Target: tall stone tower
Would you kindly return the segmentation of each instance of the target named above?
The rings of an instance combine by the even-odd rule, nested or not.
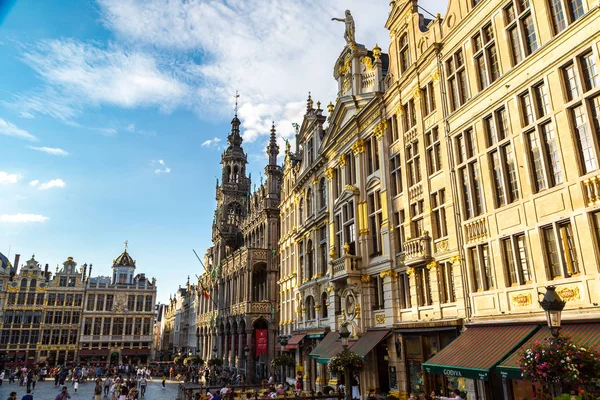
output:
[[[227,256],[228,252],[233,251],[243,246],[243,236],[240,229],[241,222],[247,213],[247,201],[250,191],[250,180],[246,175],[247,157],[241,145],[243,140],[240,134],[240,121],[236,113],[231,122],[231,131],[228,137],[228,147],[221,156],[222,172],[222,181],[220,186],[217,181],[216,195],[217,205],[213,226],[213,242],[215,246],[215,262],[217,263]]]

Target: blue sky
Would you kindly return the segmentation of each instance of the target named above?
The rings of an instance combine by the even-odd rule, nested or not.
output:
[[[335,98],[336,84],[332,77],[333,64],[344,44],[342,24],[329,21],[332,16],[342,17],[345,8],[352,10],[357,26],[357,40],[370,48],[377,43],[385,50],[390,40],[384,26],[390,2],[337,0],[332,2],[279,0],[231,1],[123,0],[0,0],[0,252],[28,258],[34,252],[37,260],[54,268],[71,255],[80,264],[94,263],[94,274],[109,274],[112,261],[121,253],[125,239],[140,271],[157,278],[161,302],[201,270],[191,250],[203,254],[210,241],[215,179],[220,173],[220,158],[232,118],[234,90],[240,90],[240,116],[253,179],[256,183],[266,161],[265,151],[271,120],[275,120],[281,144],[293,135],[292,121],[300,123],[308,90],[325,105]],[[433,12],[445,12],[439,0],[421,3]]]

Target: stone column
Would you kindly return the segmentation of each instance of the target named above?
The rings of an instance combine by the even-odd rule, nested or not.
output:
[[[228,366],[229,365],[230,355],[229,353],[230,333],[228,330],[223,336],[224,343],[223,350],[224,348],[222,357],[224,366]]]
[[[254,358],[255,346],[252,342],[253,329],[247,329],[246,332],[247,341],[245,342],[248,344],[250,351],[248,355],[247,361],[246,374],[246,383],[254,383]]]
[[[243,364],[244,350],[242,345],[243,343],[243,334],[245,333],[240,330],[237,335],[238,347],[238,357],[237,368],[240,369],[242,368]]]

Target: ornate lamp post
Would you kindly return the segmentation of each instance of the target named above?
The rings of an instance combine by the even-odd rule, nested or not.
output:
[[[559,335],[561,324],[561,313],[565,306],[566,302],[562,300],[556,292],[555,286],[547,286],[543,299],[539,303],[542,308],[546,313],[547,322],[551,333],[556,339]]]
[[[341,326],[339,330],[339,336],[342,340],[343,352],[346,352],[348,349],[348,339],[350,335],[350,332],[347,327],[348,322],[344,322]],[[344,400],[351,400],[351,394],[350,387],[351,389],[350,380],[350,372],[347,368],[344,372]]]
[[[248,360],[250,352],[250,349],[248,345],[246,344],[243,351],[244,368],[246,377],[245,381],[248,382]]]

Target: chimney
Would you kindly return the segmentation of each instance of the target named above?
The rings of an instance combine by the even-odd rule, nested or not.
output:
[[[45,265],[44,272],[44,276],[47,283],[49,280],[49,271],[48,273],[49,266],[47,262]]]
[[[87,268],[87,264],[86,262],[83,266],[83,270],[82,281],[85,282],[86,280]]]
[[[15,258],[14,260],[13,267],[15,274],[16,274],[19,264],[20,258],[20,254],[15,254]]]

